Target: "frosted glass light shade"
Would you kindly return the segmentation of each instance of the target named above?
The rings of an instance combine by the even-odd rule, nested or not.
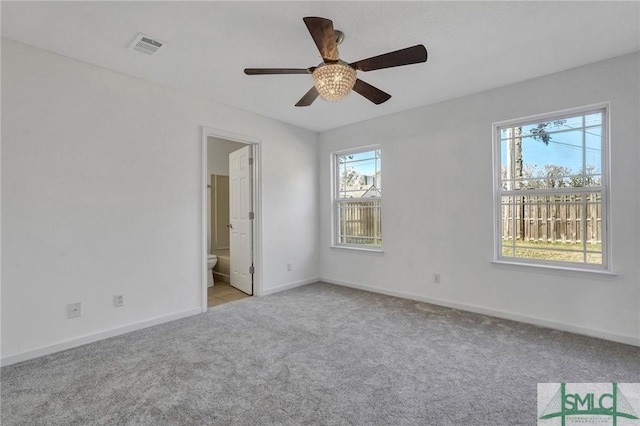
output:
[[[325,99],[331,101],[337,101],[347,96],[354,86],[356,79],[356,70],[344,62],[340,61],[338,63],[332,64],[322,64],[315,69],[312,74],[315,86],[318,91],[320,96]]]

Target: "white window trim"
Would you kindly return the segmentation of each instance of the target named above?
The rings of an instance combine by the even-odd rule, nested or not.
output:
[[[540,268],[567,272],[588,273],[615,275],[612,268],[611,247],[611,229],[609,221],[611,214],[611,208],[609,200],[611,191],[610,176],[610,143],[611,127],[610,123],[611,105],[610,101],[572,108],[492,123],[493,177],[494,220],[494,254],[492,263],[507,266]],[[604,109],[603,125],[602,168],[602,228],[604,232],[602,257],[603,265],[591,265],[566,262],[567,263],[519,258],[511,259],[503,258],[500,253],[501,237],[501,177],[500,173],[501,161],[500,128],[513,126],[527,122],[555,120],[577,115],[585,114],[591,111]]]
[[[351,250],[374,253],[383,253],[383,246],[373,247],[363,245],[339,243],[339,238],[338,233],[339,229],[338,196],[339,168],[336,160],[338,156],[349,155],[366,151],[381,150],[381,157],[383,158],[381,146],[378,144],[374,144],[336,151],[330,152],[331,176],[331,248]],[[382,208],[382,197],[378,197],[379,200]]]

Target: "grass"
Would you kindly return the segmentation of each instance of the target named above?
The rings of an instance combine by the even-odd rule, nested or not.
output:
[[[502,255],[506,257],[511,257],[555,261],[585,263],[585,256],[583,252],[583,244],[580,242],[577,243],[565,242],[529,241],[515,240],[515,254],[510,241],[505,241],[502,247]],[[587,243],[586,263],[591,264],[598,264],[602,262],[602,244],[595,244]]]

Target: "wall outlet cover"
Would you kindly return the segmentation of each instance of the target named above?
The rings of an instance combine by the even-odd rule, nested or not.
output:
[[[80,317],[81,315],[81,303],[79,302],[75,302],[77,303],[72,303],[67,305],[67,316],[69,319],[74,318]]]
[[[114,303],[114,307],[120,307],[124,306],[124,296],[122,295],[114,295],[114,299],[113,297]]]

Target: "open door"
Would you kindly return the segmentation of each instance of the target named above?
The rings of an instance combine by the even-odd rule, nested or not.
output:
[[[253,273],[252,248],[253,247],[252,222],[253,218],[252,203],[252,165],[251,146],[248,145],[229,154],[229,178],[230,230],[230,278],[232,286],[248,294],[252,295]]]

